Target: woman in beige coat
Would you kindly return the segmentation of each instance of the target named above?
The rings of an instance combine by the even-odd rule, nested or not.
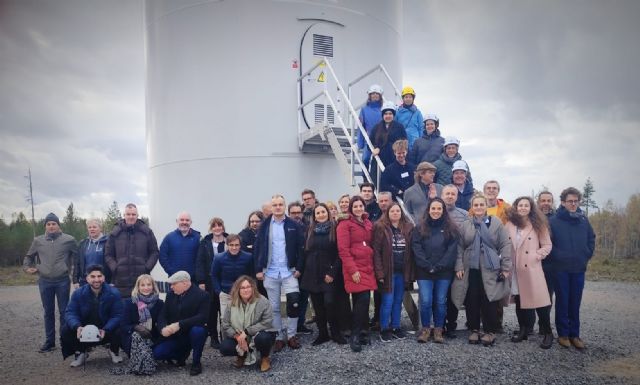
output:
[[[472,198],[470,211],[472,218],[461,225],[457,259],[455,268],[456,272],[456,278],[452,284],[452,301],[460,310],[464,305],[470,330],[469,343],[489,346],[494,343],[497,326],[497,307],[501,299],[509,295],[510,290],[508,278],[511,270],[511,251],[512,247],[507,232],[499,218],[487,215],[487,199],[479,193]],[[479,329],[481,317],[485,334],[480,337]]]
[[[552,346],[553,338],[550,323],[550,313],[551,303],[541,262],[550,252],[552,247],[546,217],[539,211],[530,197],[518,197],[507,213],[509,221],[506,226],[513,249],[513,262],[511,292],[516,304],[516,313],[520,329],[518,333],[511,338],[512,342],[520,342],[528,339],[528,333],[533,329],[536,310],[540,320],[540,328],[544,336],[541,347],[547,349]]]

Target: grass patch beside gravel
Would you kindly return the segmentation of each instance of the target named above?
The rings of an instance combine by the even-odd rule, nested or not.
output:
[[[33,275],[27,274],[22,270],[22,266],[13,266],[9,267],[0,267],[0,286],[11,286],[28,285],[32,285],[37,283],[37,275]]]
[[[640,282],[640,257],[628,258],[615,258],[617,259],[599,256],[595,256],[590,262],[587,271],[587,279],[594,281],[606,280],[628,282]]]

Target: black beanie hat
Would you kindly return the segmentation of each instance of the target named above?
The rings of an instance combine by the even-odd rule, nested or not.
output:
[[[56,224],[60,225],[60,222],[58,216],[57,216],[53,213],[49,213],[45,218],[45,224],[52,221],[58,223]]]

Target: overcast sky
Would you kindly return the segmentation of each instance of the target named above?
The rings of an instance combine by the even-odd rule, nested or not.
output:
[[[624,205],[631,194],[640,192],[640,52],[637,41],[640,37],[640,1],[427,1],[405,0],[404,82],[417,89],[416,103],[424,113],[436,113],[440,118],[443,135],[455,135],[462,141],[460,152],[469,163],[477,183],[497,178],[503,186],[502,196],[509,201],[547,185],[555,194],[571,184],[581,189],[587,177],[592,177],[599,205],[611,197],[617,205]],[[144,108],[144,67],[142,5],[137,1],[0,1],[0,214],[8,221],[16,211],[28,212],[26,173],[31,166],[37,218],[52,210],[62,216],[71,200],[81,216],[102,216],[111,201],[140,203],[142,213],[147,215]]]

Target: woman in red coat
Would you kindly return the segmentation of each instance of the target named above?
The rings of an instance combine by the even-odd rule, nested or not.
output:
[[[372,223],[368,219],[365,210],[365,203],[363,198],[355,195],[349,202],[349,217],[338,224],[337,233],[338,252],[342,262],[345,290],[352,295],[353,311],[353,322],[350,346],[354,352],[360,352],[362,344],[368,344],[368,337],[366,333],[369,315],[370,291],[375,290],[377,286],[374,273],[373,256],[373,250],[370,245],[372,237]]]

